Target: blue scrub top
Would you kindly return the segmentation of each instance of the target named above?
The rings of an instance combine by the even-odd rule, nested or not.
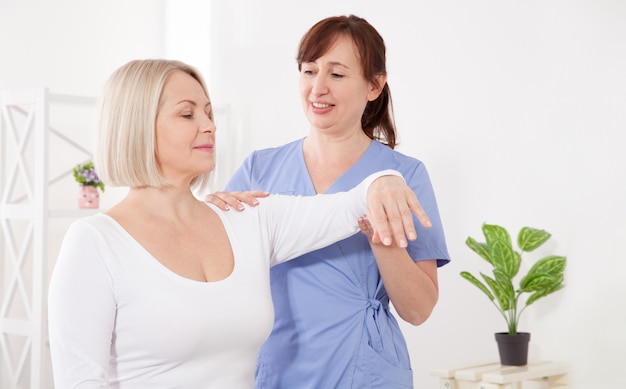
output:
[[[261,350],[257,366],[256,387],[265,389],[376,388],[413,388],[412,375],[407,347],[397,322],[389,310],[389,300],[368,242],[363,234],[356,235],[322,249],[307,254],[271,269],[271,284],[275,315],[273,331]],[[358,184],[371,173],[386,169],[394,169],[402,173],[407,183],[414,191],[432,223],[432,228],[426,229],[414,218],[418,239],[410,242],[407,250],[414,261],[437,259],[438,267],[448,263],[449,257],[433,189],[424,164],[416,159],[402,154],[376,141],[372,141],[370,146],[359,160],[329,188],[328,193],[347,191]],[[315,189],[306,168],[300,139],[280,147],[253,152],[236,172],[226,187],[228,191],[266,190],[272,193],[299,195],[316,195]]]

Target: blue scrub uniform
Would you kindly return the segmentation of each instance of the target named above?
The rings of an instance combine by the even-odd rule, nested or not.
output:
[[[271,269],[271,284],[275,315],[275,321],[272,333],[261,349],[256,371],[256,387],[266,389],[286,389],[373,388],[388,389],[413,387],[412,373],[406,344],[397,322],[389,309],[389,300],[368,242],[364,234],[357,234],[330,246],[307,254]],[[416,194],[434,226],[427,230],[414,218],[418,239],[409,243],[407,250],[414,261],[436,259],[439,267],[450,261],[434,193],[425,166],[420,161],[402,154],[376,141],[372,141],[364,155],[330,187],[327,194],[349,190],[370,174],[383,169],[394,169],[400,172]],[[280,147],[253,152],[236,172],[226,187],[228,191],[266,190],[272,193],[299,195],[316,195],[315,190],[305,165],[301,139]]]

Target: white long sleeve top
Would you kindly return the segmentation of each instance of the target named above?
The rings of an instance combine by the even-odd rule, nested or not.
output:
[[[357,219],[366,213],[367,188],[374,179],[385,174],[400,175],[392,170],[371,175],[353,190],[337,194],[302,197],[273,195],[260,200],[261,204],[241,212],[224,212],[213,206],[225,226],[234,256],[234,269],[228,277],[216,282],[199,282],[185,278],[171,271],[154,258],[113,219],[105,214],[99,214],[74,222],[67,231],[51,279],[49,293],[49,334],[55,384],[57,389],[88,388],[158,389],[163,388],[231,388],[238,389],[253,388],[255,364],[259,349],[271,331],[274,316],[269,283],[269,267],[358,233]]]

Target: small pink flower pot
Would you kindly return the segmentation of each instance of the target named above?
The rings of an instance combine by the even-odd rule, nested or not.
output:
[[[78,204],[79,208],[84,209],[95,209],[99,208],[99,193],[97,187],[91,186],[80,186],[79,190],[78,199]]]

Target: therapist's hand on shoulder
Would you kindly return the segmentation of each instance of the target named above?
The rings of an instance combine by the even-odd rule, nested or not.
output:
[[[260,190],[253,190],[255,191],[235,192],[217,192],[206,195],[204,201],[211,203],[226,211],[230,209],[234,209],[237,211],[242,211],[245,209],[243,205],[244,203],[250,206],[255,206],[259,204],[258,198],[263,198],[269,196],[268,192]]]

